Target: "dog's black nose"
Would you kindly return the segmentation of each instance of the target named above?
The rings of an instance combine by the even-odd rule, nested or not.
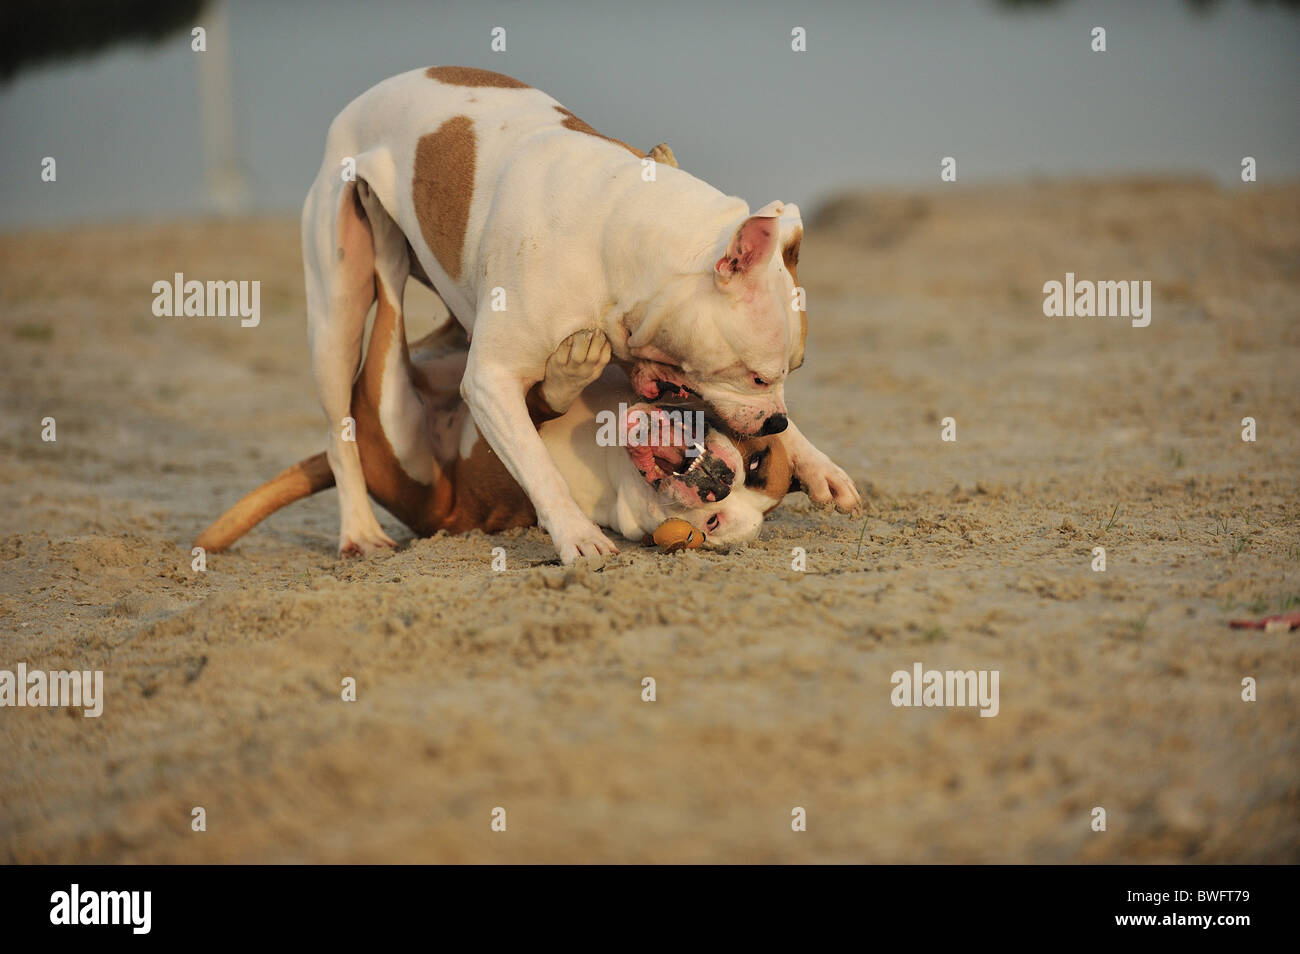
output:
[[[759,433],[762,437],[781,433],[788,427],[788,420],[786,414],[775,414],[767,419]]]

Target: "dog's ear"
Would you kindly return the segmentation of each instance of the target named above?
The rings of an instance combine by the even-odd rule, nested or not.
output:
[[[792,203],[785,205],[784,212],[780,219],[780,244],[783,262],[793,281],[794,286],[798,288],[797,268],[803,231],[802,223],[798,207]],[[800,322],[799,337],[792,350],[790,365],[790,371],[800,367],[804,359],[807,331],[806,296],[799,296],[805,307],[799,314]]]
[[[799,258],[799,251],[803,234],[802,221],[798,207],[793,204],[786,204],[779,220],[780,236],[780,243],[784,264],[794,278]]]
[[[769,213],[770,206],[743,221],[732,237],[725,253],[715,264],[714,280],[720,288],[737,279],[742,279],[754,273],[769,261],[778,244],[779,236],[779,212],[773,214]]]

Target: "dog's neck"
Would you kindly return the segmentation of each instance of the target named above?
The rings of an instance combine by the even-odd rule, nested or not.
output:
[[[611,303],[602,319],[618,357],[628,359],[627,341],[634,334],[639,341],[651,341],[654,329],[641,327],[647,320],[657,324],[671,312],[671,302],[665,302],[664,289],[681,283],[686,277],[712,275],[713,264],[749,211],[746,203],[676,169],[660,166],[656,182],[639,182],[619,199],[609,219],[619,225],[607,238],[603,258],[607,287],[620,289],[620,299]]]

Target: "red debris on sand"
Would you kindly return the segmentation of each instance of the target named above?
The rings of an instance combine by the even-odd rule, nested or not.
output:
[[[1258,630],[1284,628],[1288,630],[1300,628],[1300,611],[1265,617],[1258,620],[1231,620],[1229,624],[1231,628],[1238,629],[1260,629]],[[1285,624],[1284,627],[1277,624]]]

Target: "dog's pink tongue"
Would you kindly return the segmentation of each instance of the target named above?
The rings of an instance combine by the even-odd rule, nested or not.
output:
[[[635,407],[628,417],[627,451],[632,461],[650,483],[654,484],[661,479],[670,476],[685,463],[685,450],[679,428],[674,428],[672,419],[660,407]]]

